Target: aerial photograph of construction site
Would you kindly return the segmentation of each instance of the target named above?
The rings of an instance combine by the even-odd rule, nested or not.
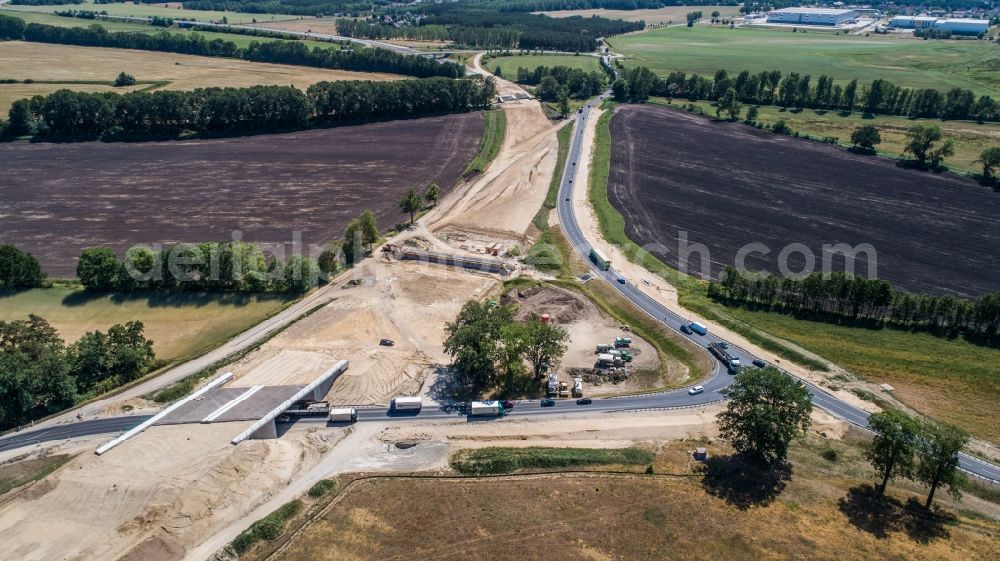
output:
[[[1000,69],[1000,3],[974,0],[901,4],[798,1],[709,3],[531,0],[456,0],[452,2],[0,0],[0,412],[0,561],[710,560],[785,559],[988,561],[1000,551]]]

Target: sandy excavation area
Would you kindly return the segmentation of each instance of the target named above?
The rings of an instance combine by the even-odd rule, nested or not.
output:
[[[598,344],[613,344],[616,337],[628,337],[632,339],[630,350],[634,357],[634,361],[621,370],[628,372],[628,379],[617,383],[607,381],[597,384],[588,382],[584,383],[584,395],[597,396],[649,389],[663,385],[667,382],[660,373],[660,359],[654,347],[644,340],[622,329],[620,324],[600,311],[594,303],[582,295],[569,290],[548,286],[534,286],[510,291],[502,302],[518,304],[517,319],[522,320],[534,313],[539,315],[548,314],[553,322],[565,328],[570,336],[566,351],[558,367],[557,374],[561,380],[572,386],[572,368],[594,369],[597,359],[595,349]],[[687,366],[671,359],[668,368],[671,382],[684,379],[688,373]]]
[[[342,358],[350,360],[350,367],[333,385],[327,399],[336,404],[364,405],[385,404],[395,395],[414,395],[421,392],[429,375],[439,366],[449,361],[442,349],[445,323],[454,319],[462,305],[469,300],[482,298],[497,282],[494,278],[439,266],[415,263],[388,263],[368,259],[362,267],[355,286],[346,287],[331,303],[296,323],[238,362],[228,367],[238,377],[232,385],[277,384],[307,384]],[[380,346],[379,341],[384,338],[394,340],[394,347]]]
[[[428,228],[457,247],[475,250],[475,246],[485,247],[497,242],[505,249],[528,241],[526,236],[534,216],[544,201],[558,155],[557,127],[548,120],[538,101],[523,100],[501,104],[506,117],[505,137],[497,156],[484,173],[459,186],[448,196],[443,199],[435,210],[427,219]],[[502,93],[523,92],[520,88],[508,81],[497,78],[498,91]]]
[[[2,558],[21,561],[92,560],[164,561],[182,558],[185,550],[209,537],[216,529],[241,518],[312,464],[343,435],[343,430],[305,431],[274,440],[252,440],[235,447],[228,442],[246,423],[223,423],[210,425],[154,427],[102,457],[85,452],[51,476],[0,501],[0,543],[4,544]]]

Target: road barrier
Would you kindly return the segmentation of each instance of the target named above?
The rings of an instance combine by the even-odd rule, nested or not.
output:
[[[203,387],[169,406],[162,411],[114,439],[99,446],[94,452],[98,455],[102,455],[113,448],[119,445],[148,428],[167,415],[190,401],[199,397],[211,390],[231,381],[234,377],[233,372],[226,372]]]

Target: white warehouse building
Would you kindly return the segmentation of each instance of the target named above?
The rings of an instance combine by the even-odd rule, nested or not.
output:
[[[989,20],[981,19],[983,20],[973,19],[956,18],[952,19],[944,19],[938,20],[935,24],[935,28],[948,31],[954,34],[977,35],[984,33],[989,30]]]
[[[890,27],[903,29],[920,29],[933,27],[938,20],[938,18],[929,16],[896,16],[890,19],[889,25]]]
[[[835,26],[857,20],[859,16],[858,11],[851,9],[811,8],[787,8],[768,12],[767,19],[768,23]]]

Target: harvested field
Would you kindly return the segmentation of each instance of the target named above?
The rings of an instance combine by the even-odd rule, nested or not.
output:
[[[704,244],[710,253],[710,275],[715,278],[724,266],[735,264],[737,252],[749,243],[763,243],[771,253],[750,253],[746,259],[747,268],[777,272],[780,251],[793,243],[806,244],[815,260],[815,270],[822,270],[824,244],[871,244],[877,252],[877,275],[908,291],[973,297],[1000,289],[1000,281],[994,273],[1000,268],[1000,194],[956,176],[903,169],[890,160],[856,155],[843,149],[766,132],[738,124],[722,123],[661,107],[627,106],[618,109],[611,122],[613,145],[608,191],[611,203],[626,217],[626,234],[639,245],[662,243],[666,251],[653,251],[670,266],[699,274],[705,256],[694,250],[682,264],[678,258],[679,241],[685,232],[689,244]],[[802,253],[794,252],[787,258],[788,269],[798,274],[808,263]],[[843,256],[837,255],[830,260],[834,269],[844,269]],[[866,257],[860,255],[854,271],[864,275]]]
[[[535,12],[553,17],[565,17],[580,16],[587,18],[595,16],[613,19],[621,19],[627,21],[643,21],[648,25],[662,24],[670,22],[677,23],[683,23],[687,13],[697,10],[703,11],[706,20],[713,11],[719,11],[722,17],[735,16],[740,14],[737,6],[688,6],[678,5],[652,9],[621,10],[609,9],[588,9],[566,10]]]
[[[0,219],[4,240],[36,255],[49,275],[64,277],[75,275],[75,260],[84,247],[107,244],[120,252],[135,244],[229,240],[238,229],[244,241],[272,244],[274,249],[289,249],[297,232],[303,244],[321,244],[340,235],[347,223],[365,209],[373,209],[382,229],[404,221],[396,203],[408,189],[438,183],[446,195],[474,153],[484,126],[481,112],[291,133],[238,138],[135,143],[11,143],[0,145],[0,155],[9,178],[0,189],[5,204]]]
[[[6,116],[10,104],[17,99],[64,89],[83,91],[111,91],[122,93],[139,88],[112,88],[110,84],[120,72],[124,71],[145,82],[169,82],[163,89],[188,90],[203,87],[243,87],[255,85],[294,85],[302,89],[320,81],[357,80],[396,80],[405,78],[400,75],[321,69],[289,65],[261,63],[232,59],[135,50],[7,41],[0,44],[0,79],[34,80],[35,84],[0,84],[0,114]],[[80,81],[104,81],[107,85],[70,83]]]

